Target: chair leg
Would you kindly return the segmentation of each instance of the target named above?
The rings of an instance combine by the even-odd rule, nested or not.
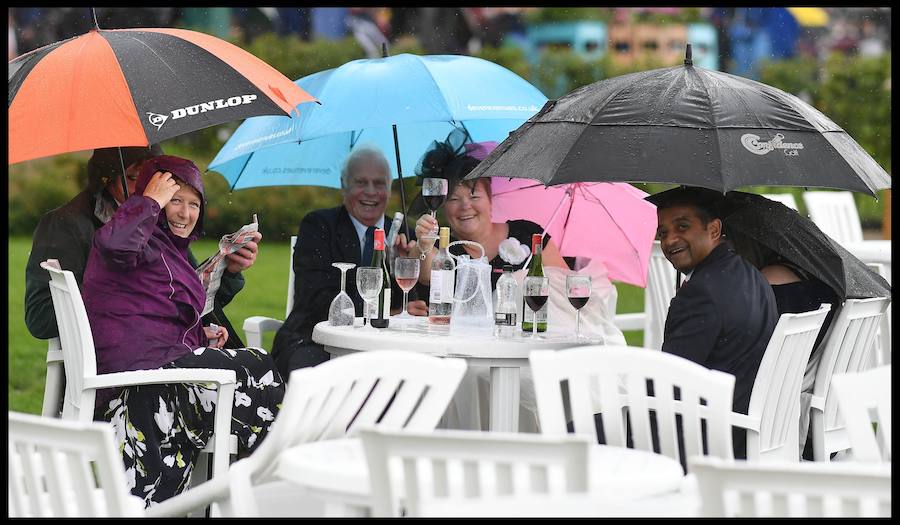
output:
[[[62,410],[62,400],[65,390],[65,376],[63,364],[62,362],[47,363],[45,387],[41,416],[59,418]]]

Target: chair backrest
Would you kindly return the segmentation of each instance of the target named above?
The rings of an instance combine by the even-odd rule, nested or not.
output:
[[[13,412],[8,413],[8,503],[10,517],[114,517],[143,515],[142,500],[129,495],[123,465],[115,444],[114,431],[108,424],[77,421],[67,421]]]
[[[891,465],[847,462],[835,463],[812,462],[790,463],[730,462],[711,457],[692,457],[688,459],[692,474],[696,475],[701,501],[701,512],[704,517],[891,517]]]
[[[595,345],[555,351],[532,351],[529,356],[542,433],[560,436],[567,433],[567,423],[564,410],[565,398],[569,401],[575,433],[591,436],[594,440],[598,438],[593,415],[600,412],[606,445],[626,447],[626,406],[635,448],[654,452],[649,413],[655,413],[661,453],[676,460],[680,459],[675,415],[680,415],[683,429],[685,457],[703,453],[701,425],[705,422],[709,454],[727,458],[733,458],[732,438],[730,418],[735,376],[707,368],[678,356],[643,348]],[[654,396],[648,395],[647,381],[652,382]],[[674,389],[680,389],[680,400],[676,400]],[[563,393],[563,381],[567,382],[568,394]]]
[[[835,375],[832,380],[832,385],[848,435],[854,460],[870,462],[891,461],[891,364],[857,373]]]
[[[285,320],[289,316],[293,309],[294,301],[294,291],[295,275],[293,267],[293,260],[294,250],[297,240],[297,236],[293,235],[290,239],[289,275],[288,280],[286,305]]]
[[[496,433],[446,430],[427,432],[418,432],[377,429],[363,429],[360,433],[367,460],[372,494],[373,516],[401,516],[399,487],[404,487],[406,516],[421,517],[428,502],[443,501],[442,512],[465,513],[465,504],[471,501],[492,500],[498,497],[534,494],[557,495],[574,492],[587,493],[589,489],[589,453],[592,443],[584,436],[549,436],[509,433]]]
[[[842,245],[846,243],[863,241],[863,233],[856,205],[852,193],[848,191],[807,191],[802,194],[810,219],[827,235]]]
[[[833,375],[838,374],[859,372],[870,368],[875,335],[881,318],[890,303],[890,298],[872,298],[870,299],[848,299],[834,319],[821,344],[824,345],[816,372],[812,393],[814,405],[820,405],[822,410],[814,409],[810,413],[814,451],[818,458],[825,459],[831,453],[849,448],[849,444],[843,431],[843,422],[839,416],[837,399],[829,394]],[[836,437],[826,437],[827,433]]]
[[[46,360],[46,368],[45,385],[41,415],[48,417],[60,417],[63,405],[63,401],[65,390],[65,379],[64,360],[60,344],[59,337],[55,337],[48,340],[48,352]]]
[[[747,459],[754,460],[799,461],[799,452],[797,447],[800,413],[800,395],[803,376],[818,333],[831,307],[826,303],[818,310],[802,313],[781,315],[767,346],[756,375],[748,409],[748,416],[759,419],[758,432],[747,432]]]
[[[644,348],[660,349],[663,341],[664,327],[670,303],[676,292],[676,271],[663,254],[658,240],[654,240],[648,268],[648,282],[645,291],[645,323],[643,344]]]
[[[93,420],[95,389],[84,389],[84,379],[96,375],[96,366],[95,349],[91,329],[78,284],[72,272],[60,269],[57,261],[51,259],[40,264],[51,274],[49,284],[58,327],[60,343],[64,358],[66,387],[62,415],[63,419]]]
[[[762,196],[770,200],[777,201],[794,210],[797,211],[798,207],[794,195],[790,193],[779,193],[775,194],[762,194]]]
[[[876,366],[883,366],[891,363],[892,346],[891,342],[892,326],[892,305],[889,305],[884,315],[881,319],[876,337],[874,351],[874,362]],[[891,281],[890,272],[885,264],[879,263],[866,263],[868,267],[883,277],[890,285]]]
[[[259,462],[253,467],[257,478],[267,476],[276,466],[273,460],[280,451],[302,443],[354,436],[360,427],[376,425],[382,428],[429,431],[434,429],[446,410],[466,370],[465,359],[442,358],[409,352],[384,350],[351,354],[329,360],[317,366],[295,370],[291,374],[281,408],[265,440],[249,459]]]

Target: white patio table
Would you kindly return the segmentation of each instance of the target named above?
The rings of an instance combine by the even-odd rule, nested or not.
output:
[[[370,503],[370,487],[364,450],[358,437],[305,443],[282,452],[275,475],[283,480],[304,488],[310,496],[326,500],[326,514],[364,516],[368,514]],[[685,477],[679,462],[666,456],[646,451],[597,444],[590,449],[590,470],[592,493],[610,503],[610,510],[624,503],[647,499],[649,504],[654,498],[673,496],[684,487]],[[402,495],[402,485],[395,488]]]
[[[452,335],[447,326],[428,326],[423,317],[415,322],[407,324],[405,329],[392,321],[390,328],[367,330],[359,326],[334,327],[324,321],[315,325],[312,337],[314,341],[323,345],[325,350],[336,357],[355,351],[401,350],[418,352],[444,357],[464,358],[469,365],[490,367],[490,430],[512,432],[519,431],[520,379],[520,368],[529,366],[528,355],[534,349],[559,349],[590,344],[599,344],[601,340],[584,338],[577,340],[572,333],[545,332],[536,337],[518,330],[512,338],[500,338],[489,336],[466,336]]]

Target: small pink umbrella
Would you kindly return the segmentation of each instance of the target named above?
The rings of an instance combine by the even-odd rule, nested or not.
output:
[[[657,227],[656,206],[642,199],[648,195],[627,183],[575,183],[545,187],[541,182],[530,179],[508,179],[495,177],[491,179],[492,197],[492,221],[499,222],[515,219],[526,219],[541,225],[558,246],[563,256],[588,257],[601,260],[607,268],[610,279],[646,288],[650,254]]]

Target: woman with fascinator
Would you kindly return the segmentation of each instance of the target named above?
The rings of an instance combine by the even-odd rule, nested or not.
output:
[[[467,240],[477,242],[484,247],[486,257],[493,268],[492,277],[492,288],[496,286],[504,265],[511,265],[515,271],[522,268],[529,255],[532,234],[544,232],[542,226],[527,220],[513,220],[500,223],[492,222],[491,185],[489,179],[483,178],[470,181],[461,180],[497,146],[496,142],[467,143],[468,136],[464,131],[456,130],[443,142],[435,141],[422,158],[416,172],[418,178],[446,178],[449,183],[447,200],[443,207],[445,217],[450,228],[451,240]],[[543,265],[568,269],[555,243],[546,234],[543,239],[542,254]],[[426,257],[421,266],[419,281],[427,286],[430,282],[430,270],[431,262],[437,250],[432,246],[419,245],[419,249],[425,252]],[[416,221],[416,235],[420,240],[437,226],[437,220],[426,212]],[[451,253],[458,256],[466,253],[474,258],[482,255],[476,247],[469,245],[456,245],[450,248]],[[424,212],[424,203],[420,194],[411,205],[410,214]]]

